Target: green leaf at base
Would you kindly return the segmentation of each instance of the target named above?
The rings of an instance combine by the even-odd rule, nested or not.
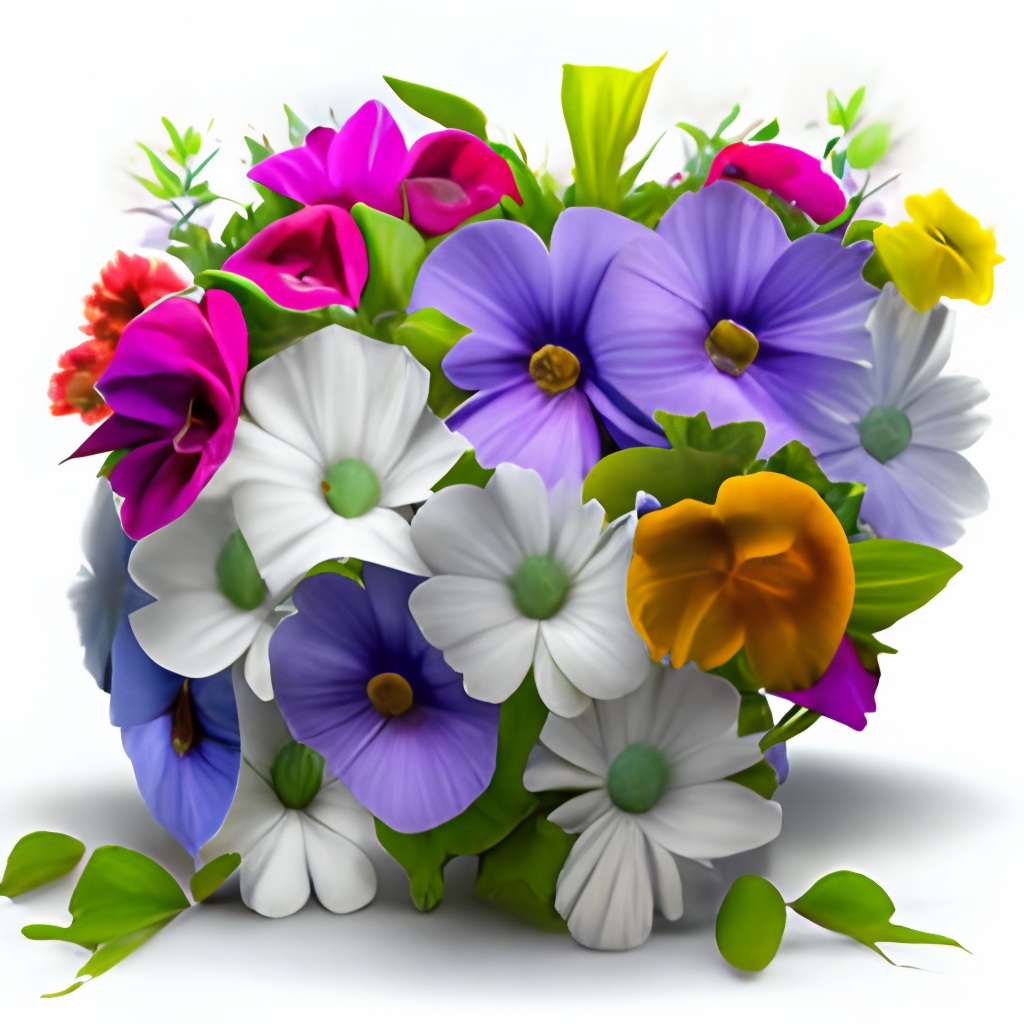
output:
[[[445,375],[442,368],[442,360],[461,338],[470,331],[434,308],[424,308],[406,317],[392,333],[392,340],[407,347],[417,361],[430,372],[428,406],[439,417],[444,418],[470,396],[472,392],[457,388]]]
[[[715,929],[717,945],[723,957],[730,965],[744,971],[757,972],[767,967],[777,953],[786,925],[786,904],[777,889],[765,879],[756,875],[743,875],[733,882],[718,912]]]
[[[766,799],[771,799],[778,788],[778,778],[776,770],[763,758],[753,765],[739,772],[727,777],[725,781],[730,781],[749,789]]]
[[[195,872],[190,880],[189,885],[193,900],[198,903],[206,899],[214,893],[240,865],[241,857],[239,853],[227,853],[218,857]]]
[[[0,885],[0,896],[12,898],[53,881],[67,874],[78,864],[85,851],[85,846],[77,839],[66,834],[46,831],[37,831],[24,836],[16,843],[9,856]]]

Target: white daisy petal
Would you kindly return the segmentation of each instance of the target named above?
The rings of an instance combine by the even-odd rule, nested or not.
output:
[[[659,696],[664,690],[665,669],[660,665],[650,665],[641,687],[619,699],[599,701],[596,706],[604,752],[609,765],[627,745],[636,743],[663,746],[655,741],[659,703]]]
[[[581,833],[615,808],[605,790],[602,788],[581,794],[566,801],[549,814],[548,819],[569,833]]]
[[[263,701],[273,700],[273,691],[269,653],[269,642],[277,625],[285,618],[294,613],[294,607],[274,611],[258,628],[247,653],[244,664],[244,678],[253,692]]]
[[[603,725],[598,716],[598,708],[605,706],[592,704],[573,720],[567,720],[556,715],[549,715],[541,731],[540,740],[547,748],[573,764],[600,777],[603,781],[607,772],[608,764]]]
[[[401,453],[381,475],[381,504],[391,508],[424,501],[431,496],[431,489],[455,464],[470,445],[464,438],[448,429],[441,420],[428,409],[424,409],[414,427],[411,436],[402,448]]]
[[[560,757],[545,746],[538,744],[531,750],[523,779],[524,787],[533,792],[540,792],[545,790],[578,789],[588,790],[603,787],[605,781],[603,777],[592,773]]]
[[[357,845],[308,816],[303,814],[301,820],[307,864],[317,898],[324,907],[334,913],[349,913],[365,906],[375,897],[377,882],[374,867],[368,856]]]
[[[372,815],[358,803],[344,784],[325,771],[321,788],[313,800],[305,809],[305,814],[315,819],[326,828],[343,836],[365,850],[378,846]]]
[[[555,662],[545,641],[545,627],[549,623],[541,623],[533,658],[534,677],[539,695],[546,706],[557,715],[567,718],[573,718],[582,713],[591,702],[591,698],[575,686]]]
[[[904,405],[903,410],[912,423],[912,444],[957,451],[968,448],[980,438],[990,424],[991,419],[987,412],[976,408],[990,396],[979,380],[964,376],[949,376],[941,378],[914,400]]]
[[[667,920],[677,920],[683,915],[683,896],[681,880],[678,868],[671,854],[656,843],[647,842],[647,850],[649,858],[655,906]]]
[[[584,506],[580,499],[580,489],[563,480],[556,484],[550,494],[551,544],[551,555],[573,579],[591,556],[600,539],[605,516],[604,509],[597,500],[593,499]]]
[[[310,882],[307,864],[301,812],[287,809],[278,822],[243,858],[240,870],[240,885],[242,900],[251,909],[266,917],[277,918],[291,915],[303,907],[310,896]]]
[[[508,463],[501,463],[485,489],[517,543],[520,560],[527,557],[548,554],[551,535],[548,502],[548,494],[541,476],[535,471]]]

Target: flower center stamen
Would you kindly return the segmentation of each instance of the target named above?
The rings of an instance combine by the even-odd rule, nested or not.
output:
[[[910,445],[912,438],[912,425],[906,414],[898,408],[874,406],[857,425],[861,446],[874,458],[881,463],[886,463],[901,453]]]
[[[508,580],[516,607],[525,617],[537,620],[549,619],[560,610],[569,591],[570,581],[565,569],[549,554],[527,557]]]
[[[381,494],[381,484],[373,468],[361,459],[342,459],[328,468],[321,483],[321,487],[328,505],[337,514],[345,518],[357,518],[365,514],[378,504]]]
[[[282,805],[291,809],[301,810],[308,806],[321,788],[325,761],[321,754],[309,747],[296,741],[289,741],[278,751],[270,770],[272,785]]]
[[[607,778],[607,791],[612,802],[623,811],[636,814],[643,813],[655,806],[663,794],[670,780],[671,768],[668,758],[660,749],[646,744],[633,743],[626,746],[610,765]]]
[[[367,696],[376,710],[382,715],[389,718],[403,714],[412,706],[414,694],[407,680],[398,673],[386,672],[373,676],[367,685]]]
[[[556,345],[546,344],[531,356],[529,367],[530,376],[540,390],[548,394],[556,394],[575,386],[580,373],[580,364],[578,359],[571,351]]]
[[[195,741],[196,733],[191,696],[189,690],[190,679],[184,678],[182,686],[174,700],[171,709],[171,739],[172,749],[181,757],[188,753]]]
[[[218,556],[215,567],[220,592],[235,606],[244,611],[254,610],[262,604],[267,594],[267,587],[260,574],[250,549],[240,530],[236,529],[227,539]]]
[[[759,350],[759,343],[753,333],[731,320],[725,319],[719,321],[711,331],[704,344],[709,357],[718,370],[738,378],[754,360]]]

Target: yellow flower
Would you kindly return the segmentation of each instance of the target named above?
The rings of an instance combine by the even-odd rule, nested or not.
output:
[[[996,252],[996,240],[992,230],[982,228],[978,220],[956,205],[944,190],[939,189],[926,196],[916,195],[907,197],[904,205],[911,219],[895,226],[881,225],[874,230],[873,239],[878,254],[903,297],[919,312],[927,312],[943,297],[967,299],[979,305],[987,304],[992,296],[994,284],[993,267],[1005,259]]]
[[[779,474],[764,472],[725,480],[713,506],[689,498],[640,518],[627,580],[627,600],[632,621],[657,661],[670,651],[672,666],[678,667],[692,659],[703,671],[721,665],[743,648],[757,677],[767,690],[785,691],[807,688],[817,682],[835,655],[849,619],[854,595],[854,571],[848,541],[836,516],[810,486]]]

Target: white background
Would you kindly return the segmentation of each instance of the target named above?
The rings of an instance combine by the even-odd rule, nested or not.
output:
[[[285,139],[284,100],[311,124],[325,122],[329,104],[342,120],[368,97],[388,101],[410,138],[432,128],[389,97],[382,72],[471,97],[503,130],[518,132],[535,163],[549,143],[551,169],[564,176],[572,163],[558,103],[561,62],[644,67],[667,48],[636,149],[680,119],[712,127],[737,99],[745,106],[738,123],[780,115],[783,142],[818,147],[829,136],[803,126],[823,114],[827,86],[845,97],[866,81],[866,113],[894,120],[898,144],[890,164],[905,173],[892,197],[940,187],[996,230],[1007,263],[997,269],[995,299],[987,309],[959,305],[954,367],[985,379],[994,426],[970,456],[991,483],[992,507],[952,552],[966,568],[930,607],[889,632],[901,655],[884,660],[878,712],[861,735],[824,720],[793,746],[782,836],[766,850],[721,864],[722,873],[762,870],[792,899],[819,876],[840,866],[865,871],[894,896],[898,923],[954,935],[971,950],[889,946],[896,960],[925,970],[894,970],[869,951],[793,919],[776,962],[758,977],[739,977],[718,958],[700,886],[688,888],[688,914],[674,926],[659,921],[647,946],[622,956],[588,953],[564,937],[536,934],[472,901],[472,863],[451,865],[448,901],[429,917],[411,910],[399,868],[384,865],[377,902],[351,917],[334,917],[312,903],[294,919],[266,922],[232,902],[203,907],[180,920],[107,976],[55,1004],[34,998],[69,983],[86,953],[60,944],[29,943],[18,932],[29,921],[65,922],[70,882],[0,906],[0,1004],[6,1020],[209,1020],[234,1012],[254,1020],[401,1013],[425,1019],[620,1017],[654,1011],[680,1021],[705,1012],[720,1020],[1015,1019],[1009,993],[1019,959],[1021,530],[1021,253],[1019,36],[1001,5],[871,3],[542,3],[162,3],[11,4],[2,23],[0,147],[4,449],[0,695],[0,857],[23,833],[40,828],[70,831],[92,846],[115,841],[148,852],[185,879],[188,859],[148,817],[100,694],[84,671],[64,593],[78,565],[78,533],[95,466],[58,463],[87,433],[76,418],[50,419],[44,393],[58,353],[80,341],[81,298],[115,248],[138,242],[141,221],[119,212],[146,199],[126,173],[145,170],[132,140],[160,143],[159,117],[206,126],[227,143],[212,184],[241,197],[239,143],[249,124],[281,145]],[[681,139],[671,131],[653,167],[665,177],[678,165]]]

